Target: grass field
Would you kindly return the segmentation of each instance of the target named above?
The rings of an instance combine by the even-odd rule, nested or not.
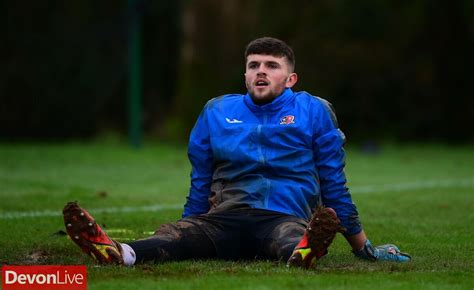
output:
[[[0,144],[0,264],[84,264],[88,266],[89,289],[351,289],[474,289],[474,245],[473,241],[474,219],[474,146],[451,147],[438,145],[384,145],[377,154],[365,154],[354,148],[347,148],[347,174],[354,201],[357,205],[366,231],[374,244],[395,243],[415,258],[409,264],[373,263],[358,260],[352,256],[342,236],[337,237],[328,257],[321,260],[315,270],[288,269],[282,264],[270,261],[231,262],[227,261],[189,261],[131,267],[97,266],[63,235],[57,233],[64,228],[60,211],[67,201],[76,200],[91,212],[112,237],[122,241],[145,237],[159,225],[179,218],[189,184],[190,167],[187,161],[185,148],[149,144],[137,152],[120,143],[99,142],[95,143],[43,144]]]

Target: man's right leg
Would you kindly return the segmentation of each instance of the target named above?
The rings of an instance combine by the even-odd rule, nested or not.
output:
[[[76,202],[68,202],[63,210],[63,217],[67,233],[71,240],[80,247],[82,251],[93,258],[98,262],[102,264],[124,264],[121,244],[111,239],[101,228],[96,222],[94,218],[85,210],[79,206]]]
[[[163,224],[157,229],[154,235],[148,238],[134,241],[128,244],[133,250],[136,256],[136,263],[149,262],[161,262],[173,260],[212,258],[216,256],[216,250],[214,244],[208,236],[202,229],[202,221],[192,218],[185,218],[174,223]]]
[[[63,211],[64,221],[68,235],[84,252],[102,264],[121,264],[132,265],[137,262],[153,261],[180,260],[190,258],[210,258],[216,256],[216,251],[213,243],[202,229],[202,221],[198,221],[194,218],[186,218],[175,223],[162,225],[155,233],[156,234],[146,239],[134,241],[128,244],[119,243],[111,239],[101,228],[90,214],[75,202],[70,202],[64,207]]]

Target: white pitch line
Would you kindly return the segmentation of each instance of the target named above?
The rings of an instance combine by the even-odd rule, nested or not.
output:
[[[456,187],[461,188],[470,188],[474,187],[474,179],[460,179],[456,180],[432,180],[412,182],[407,183],[391,184],[372,185],[364,186],[353,186],[349,187],[351,193],[359,194],[368,193],[374,193],[392,191],[401,191],[421,189],[438,188]]]
[[[152,205],[148,206],[126,207],[118,207],[102,208],[88,209],[88,211],[94,214],[105,213],[119,213],[142,212],[149,212],[167,210],[182,209],[184,205],[171,204],[169,205]],[[62,216],[61,210],[55,210],[57,211],[49,210],[45,210],[43,211],[34,211],[26,212],[16,211],[0,213],[0,219],[16,219],[20,218],[43,217],[51,217]]]
[[[454,187],[469,188],[474,188],[474,179],[460,179],[458,180],[430,180],[406,183],[359,186],[354,186],[350,188],[351,193],[357,194],[372,193],[378,193],[390,191],[401,191],[421,189]],[[183,204],[169,204],[167,205],[156,205],[129,207],[116,207],[104,208],[88,209],[88,211],[94,214],[103,213],[122,213],[147,212],[183,209]],[[0,220],[39,217],[52,217],[61,216],[62,214],[61,210],[46,210],[42,211],[31,211],[27,212],[17,211],[6,212],[0,213]]]

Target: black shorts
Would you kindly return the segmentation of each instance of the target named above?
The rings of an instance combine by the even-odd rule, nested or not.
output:
[[[232,260],[260,258],[261,259],[282,260],[286,262],[295,247],[302,237],[307,224],[305,220],[297,217],[267,210],[255,209],[246,207],[219,212],[215,212],[184,218],[174,223],[164,224],[149,238],[130,243],[137,256],[137,261],[157,261],[210,258],[228,259]]]

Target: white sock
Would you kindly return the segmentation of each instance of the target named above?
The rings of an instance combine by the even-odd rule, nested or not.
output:
[[[122,248],[122,252],[124,263],[124,265],[129,266],[131,266],[135,264],[136,259],[136,255],[134,251],[129,245],[124,243],[120,243],[120,244]]]

